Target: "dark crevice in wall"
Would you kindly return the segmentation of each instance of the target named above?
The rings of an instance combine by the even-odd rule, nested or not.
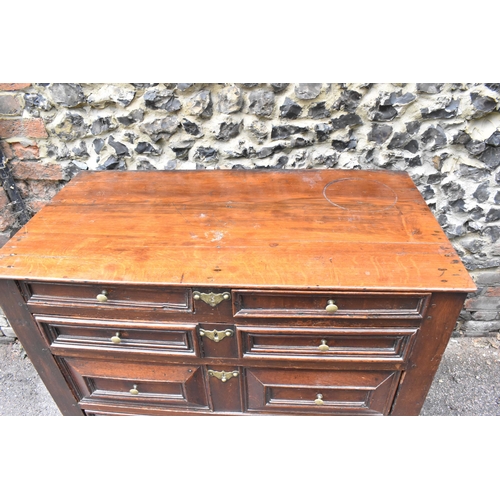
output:
[[[10,169],[4,160],[4,156],[2,151],[0,148],[0,181],[7,196],[12,205],[13,211],[19,224],[19,227],[13,229],[13,234],[21,227],[29,221],[30,215],[28,210],[21,196],[12,176]]]

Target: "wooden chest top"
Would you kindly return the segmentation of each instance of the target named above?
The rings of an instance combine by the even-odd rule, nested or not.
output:
[[[330,170],[273,171],[214,170],[210,171],[82,172],[65,187],[0,250],[0,278],[39,280],[225,287],[247,287],[295,289],[475,291],[475,286],[451,245],[409,176],[402,172]]]

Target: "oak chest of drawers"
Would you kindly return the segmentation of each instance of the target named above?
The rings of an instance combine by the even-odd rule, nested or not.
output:
[[[388,415],[418,415],[468,292],[476,290],[473,282],[407,173],[333,170],[280,171],[213,171],[183,172],[82,172],[70,183],[0,250],[0,304],[63,415],[208,415],[215,414]]]

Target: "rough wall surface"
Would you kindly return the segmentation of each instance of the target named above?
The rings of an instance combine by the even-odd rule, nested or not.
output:
[[[4,190],[0,190],[0,244],[4,243],[18,228],[44,205],[80,170],[224,169],[241,168],[302,169],[319,168],[407,170],[479,286],[478,293],[468,298],[456,334],[469,336],[498,335],[500,325],[500,83],[342,84],[250,84],[68,84],[0,84],[0,147],[5,159],[0,172]],[[0,315],[0,326],[5,340],[16,336]]]

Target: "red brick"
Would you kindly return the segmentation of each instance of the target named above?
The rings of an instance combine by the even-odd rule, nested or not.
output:
[[[0,234],[0,247],[1,247],[6,244],[9,240],[11,236],[11,232],[9,231],[10,232]]]
[[[7,196],[4,190],[0,188],[0,210],[10,203],[10,201]]]
[[[8,94],[4,95],[0,95],[0,114],[13,116],[22,114],[23,107],[20,98],[15,95]]]
[[[0,119],[0,138],[4,139],[14,137],[40,138],[44,138],[48,137],[43,120],[39,118],[35,118],[31,119]]]
[[[4,153],[5,157],[11,160],[36,160],[40,158],[38,145],[31,145],[25,146],[20,143],[12,143],[2,142],[0,146]]]
[[[485,295],[487,296],[500,297],[500,286],[498,287],[488,287],[486,290]]]
[[[43,164],[39,162],[30,162],[27,161],[23,162],[14,162],[10,164],[13,177],[18,180],[65,180],[66,176],[61,165],[53,164]]]
[[[11,228],[17,221],[17,220],[10,206],[6,206],[4,209],[0,210],[0,231],[5,231]]]
[[[8,91],[19,90],[27,88],[31,86],[31,83],[0,83],[0,90]]]
[[[36,213],[47,204],[50,200],[29,200],[26,204],[27,208],[29,209],[31,213],[35,214]]]

